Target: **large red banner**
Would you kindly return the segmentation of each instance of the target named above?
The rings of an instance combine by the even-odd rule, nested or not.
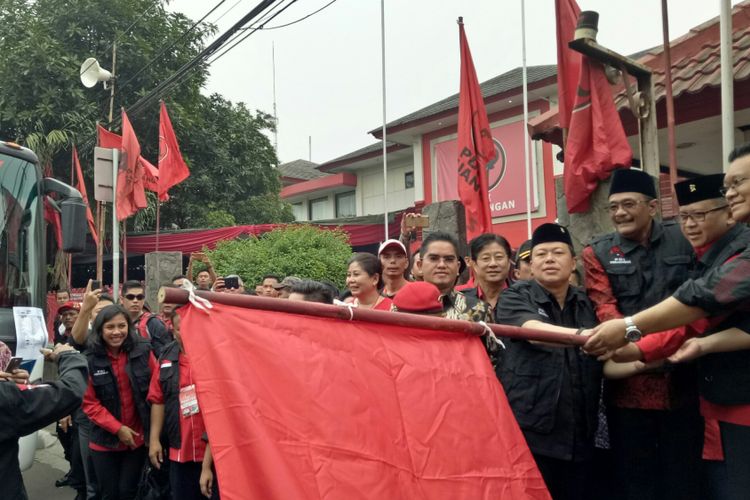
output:
[[[550,498],[479,338],[464,334],[256,310],[216,304],[209,314],[188,305],[181,312],[183,341],[194,371],[200,408],[206,423],[223,499],[344,499],[369,498],[452,499],[506,498],[545,499]]]
[[[492,218],[527,213],[526,195],[524,147],[523,141],[529,139],[522,120],[492,127],[491,131],[496,153],[495,158],[487,164],[490,209]],[[456,138],[439,142],[434,145],[434,155],[437,172],[438,201],[459,200],[455,172],[455,160],[458,149]],[[536,169],[532,164],[531,180],[532,184],[532,210],[538,209],[539,205],[533,176]]]

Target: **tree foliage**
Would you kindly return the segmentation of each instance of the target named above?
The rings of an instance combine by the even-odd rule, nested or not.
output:
[[[0,0],[0,17],[3,21],[0,48],[0,137],[30,145],[45,145],[43,138],[65,139],[64,150],[53,151],[51,156],[54,176],[68,181],[70,173],[70,144],[77,143],[89,190],[93,187],[93,148],[95,144],[95,123],[108,121],[109,93],[99,85],[91,89],[83,88],[79,78],[80,65],[87,57],[96,57],[104,68],[112,69],[112,42],[117,48],[114,117],[118,118],[120,107],[128,108],[199,53],[208,37],[216,31],[212,25],[198,24],[181,14],[166,11],[164,0],[81,0],[74,2],[59,0]],[[191,169],[191,178],[170,191],[171,200],[162,204],[161,226],[197,227],[207,222],[204,213],[210,210],[225,210],[240,224],[292,221],[291,208],[279,199],[280,181],[275,167],[277,157],[266,134],[273,130],[273,121],[263,111],[252,112],[243,103],[233,103],[218,95],[205,96],[200,91],[208,76],[208,67],[198,65],[187,79],[169,92],[165,98],[182,152]],[[142,146],[142,154],[156,164],[158,153],[158,105],[129,116]]]
[[[248,287],[258,283],[265,274],[275,274],[282,277],[290,275],[312,279],[328,279],[343,288],[345,280],[348,259],[352,253],[347,233],[339,229],[333,230],[322,229],[314,226],[294,225],[275,229],[259,237],[220,242],[215,250],[207,252],[219,275],[239,274]]]

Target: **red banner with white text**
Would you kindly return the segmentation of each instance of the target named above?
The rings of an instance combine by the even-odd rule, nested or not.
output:
[[[465,334],[281,313],[215,304],[209,314],[188,305],[182,311],[181,335],[193,368],[200,408],[206,423],[223,499],[296,499],[407,498],[411,499],[500,498],[549,499],[548,493],[479,338]]]
[[[493,218],[526,213],[526,196],[524,147],[523,140],[530,140],[522,119],[514,122],[492,127],[491,132],[496,152],[495,158],[487,164],[490,209]],[[437,175],[438,201],[453,200],[459,199],[455,175],[455,160],[458,149],[456,138],[436,143],[433,148]],[[536,167],[532,165],[531,180],[532,210],[537,210],[539,206],[535,177]]]

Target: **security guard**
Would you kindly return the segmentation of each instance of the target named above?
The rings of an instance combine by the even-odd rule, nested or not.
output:
[[[665,369],[605,382],[605,397],[614,470],[617,480],[616,491],[626,500],[689,499],[696,498],[701,453],[702,427],[697,405],[697,391],[691,367],[682,366],[677,369]],[[688,279],[694,262],[694,251],[675,222],[657,222],[658,201],[653,180],[647,173],[636,169],[619,169],[613,173],[607,208],[616,231],[597,238],[583,250],[586,288],[600,321],[629,316],[666,298]],[[673,439],[673,434],[680,434],[680,439]]]
[[[574,347],[557,346],[507,338],[504,361],[496,368],[511,407],[554,500],[591,498],[591,473],[600,389],[601,364]],[[573,334],[580,333],[596,324],[596,317],[592,304],[582,290],[569,285],[569,278],[576,265],[570,234],[563,226],[548,223],[540,226],[532,235],[531,262],[533,279],[516,283],[502,293],[497,310],[497,323]]]

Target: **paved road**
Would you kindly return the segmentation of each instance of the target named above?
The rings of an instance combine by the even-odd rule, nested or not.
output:
[[[67,472],[69,467],[67,461],[65,461],[62,448],[54,434],[55,428],[54,424],[40,432],[46,448],[37,449],[33,466],[23,473],[24,482],[30,500],[71,500],[75,498],[76,492],[70,488],[56,488],[53,483]]]

